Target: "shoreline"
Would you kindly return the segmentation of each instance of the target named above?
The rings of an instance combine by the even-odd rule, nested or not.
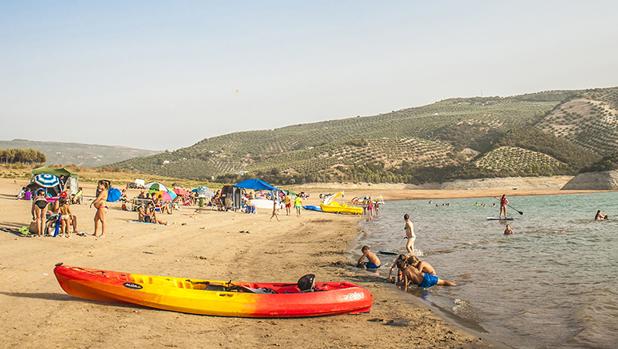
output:
[[[444,322],[448,325],[456,328],[466,334],[475,337],[480,341],[473,346],[475,348],[512,348],[506,344],[498,341],[489,336],[489,332],[479,324],[462,318],[432,302],[422,299],[420,289],[413,287],[411,291],[405,292],[392,283],[387,281],[387,275],[381,275],[377,276],[392,295],[413,308],[422,308],[427,310]],[[350,260],[359,257],[353,253],[358,252],[359,246],[363,245],[360,238],[365,232],[362,228],[363,221],[360,219],[357,224],[358,228],[358,233],[349,243],[348,253]],[[385,263],[386,257],[396,258],[394,256],[380,256],[382,262],[385,268],[379,270],[384,273],[390,268],[391,262]]]
[[[443,319],[431,307],[415,305],[384,280],[354,267],[349,251],[359,233],[359,217],[323,214],[304,211],[301,217],[280,215],[281,222],[271,221],[269,212],[262,211],[255,215],[209,211],[199,213],[189,207],[164,218],[171,223],[167,226],[128,223],[135,218],[135,213],[122,211],[111,203],[108,213],[108,232],[106,238],[97,240],[91,237],[53,238],[24,238],[5,232],[0,232],[0,277],[7,281],[0,288],[0,321],[9,325],[5,331],[5,346],[41,346],[82,347],[102,348],[131,346],[170,347],[193,347],[205,344],[221,347],[290,346],[306,343],[311,347],[376,347],[391,349],[412,345],[416,347],[461,347],[465,348],[494,347],[489,342]],[[52,273],[53,265],[59,261],[71,265],[147,274],[270,282],[275,281],[294,282],[303,274],[316,273],[318,280],[347,280],[368,288],[375,298],[371,313],[300,319],[257,319],[198,316],[111,303],[90,302],[68,296],[59,287]],[[15,200],[10,196],[21,186],[8,180],[0,180],[0,227],[15,227],[29,223],[29,203]],[[85,204],[71,207],[80,219],[80,230],[91,233],[93,211]],[[93,186],[85,183],[86,194],[92,194]]]

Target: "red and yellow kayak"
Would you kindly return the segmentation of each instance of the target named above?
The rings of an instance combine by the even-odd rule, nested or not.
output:
[[[317,282],[313,292],[301,292],[296,283],[264,283],[232,282],[213,280],[204,280],[135,274],[67,266],[59,264],[53,270],[60,285],[67,294],[77,297],[91,300],[129,303],[159,309],[196,314],[224,316],[270,318],[271,317],[304,317],[369,312],[372,305],[372,296],[369,291],[350,282]]]

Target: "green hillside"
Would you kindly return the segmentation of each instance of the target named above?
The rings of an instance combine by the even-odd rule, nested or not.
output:
[[[132,158],[152,155],[159,152],[154,151],[130,148],[126,147],[98,145],[74,143],[34,141],[21,139],[16,139],[9,141],[4,141],[0,140],[0,149],[16,148],[21,149],[34,149],[40,151],[45,155],[47,164],[73,164],[78,166],[95,167],[114,163]]]
[[[525,175],[532,176],[576,173],[618,150],[617,116],[618,88],[576,91],[549,91],[509,97],[454,98],[423,106],[377,115],[290,126],[277,129],[234,133],[202,140],[192,146],[175,151],[119,162],[113,166],[164,175],[191,178],[219,177],[223,180],[232,180],[242,176],[258,175],[279,183],[293,183],[331,181],[405,182],[414,183],[464,178]]]

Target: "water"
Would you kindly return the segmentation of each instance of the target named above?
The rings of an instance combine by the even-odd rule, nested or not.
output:
[[[498,207],[475,207],[476,202],[492,205],[492,199],[466,199],[424,200],[389,202],[384,207],[378,219],[363,224],[364,233],[359,237],[359,245],[368,244],[375,251],[405,251],[403,213],[410,213],[414,222],[417,238],[415,247],[423,252],[423,258],[432,264],[440,276],[458,281],[458,287],[434,287],[420,294],[427,301],[483,328],[490,338],[520,348],[618,348],[618,218],[618,192],[581,195],[511,197],[511,204],[524,212],[523,217],[510,209],[509,215],[517,218],[511,222],[515,235],[503,236],[504,223],[496,221],[487,221],[485,217],[498,215]],[[598,222],[592,221],[597,209],[601,209],[616,221]],[[379,255],[388,268],[394,257]]]

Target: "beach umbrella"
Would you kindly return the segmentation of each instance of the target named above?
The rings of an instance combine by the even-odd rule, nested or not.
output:
[[[160,192],[161,198],[162,201],[167,202],[172,201],[172,199],[169,193],[170,192]]]
[[[116,188],[110,188],[108,191],[107,202],[115,202],[119,200],[122,194],[120,190]]]
[[[160,183],[156,182],[152,182],[145,185],[145,189],[146,189],[150,192],[155,192],[162,191],[167,192],[169,191],[167,187]]]
[[[177,195],[174,191],[170,190],[165,193],[170,197],[170,201],[174,200],[177,196]]]
[[[173,190],[175,194],[182,196],[185,196],[189,194],[190,193],[186,190],[182,188],[174,188]]]
[[[47,188],[51,188],[59,185],[60,183],[59,179],[57,176],[49,174],[39,174],[34,177],[34,182],[42,187]]]

